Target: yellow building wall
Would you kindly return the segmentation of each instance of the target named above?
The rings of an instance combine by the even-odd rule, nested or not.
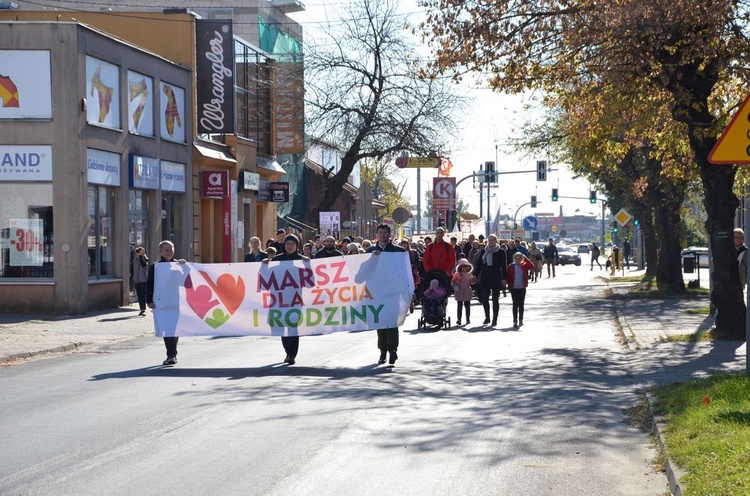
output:
[[[13,21],[58,21],[83,23],[150,51],[187,68],[194,68],[194,16],[187,14],[166,14],[155,12],[116,13],[112,12],[66,12],[0,11],[0,20]]]

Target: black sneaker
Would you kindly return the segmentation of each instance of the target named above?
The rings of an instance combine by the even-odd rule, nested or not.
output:
[[[394,365],[397,359],[398,359],[397,352],[391,350],[389,360],[389,364]]]
[[[377,364],[385,364],[386,360],[386,352],[384,351],[383,350],[380,354]]]
[[[174,365],[178,362],[177,361],[176,357],[172,356],[173,357],[167,357],[167,358],[163,363],[163,365]]]

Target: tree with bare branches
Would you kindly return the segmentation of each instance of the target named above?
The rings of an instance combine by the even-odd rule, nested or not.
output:
[[[464,101],[454,92],[447,78],[426,76],[419,55],[419,45],[406,25],[404,16],[397,11],[397,2],[390,0],[359,0],[350,6],[339,27],[328,32],[326,38],[306,49],[306,124],[308,133],[326,140],[344,151],[340,169],[326,178],[324,197],[320,204],[313,207],[314,215],[331,207],[359,160],[371,158],[393,157],[403,150],[417,156],[445,148],[446,140],[456,133],[455,113]]]

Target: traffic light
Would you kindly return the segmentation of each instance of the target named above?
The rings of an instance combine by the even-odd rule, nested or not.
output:
[[[637,229],[639,226],[639,221],[640,220],[636,219],[634,221],[634,225]]]
[[[453,229],[457,222],[457,211],[454,209],[450,211],[450,223],[448,227],[451,229]]]
[[[546,174],[547,162],[545,161],[537,161],[537,181],[546,181]]]
[[[596,195],[596,191],[590,191],[590,203],[595,204],[597,200]]]
[[[534,195],[532,195],[531,198],[531,206],[532,208],[536,208],[537,206],[537,197]]]
[[[485,172],[486,182],[497,183],[498,178],[495,169],[495,161],[486,161],[485,164]]]
[[[552,201],[558,201],[559,196],[558,195],[558,188],[552,188]]]
[[[617,233],[618,231],[618,227],[616,226],[614,226],[612,230],[613,233]]]

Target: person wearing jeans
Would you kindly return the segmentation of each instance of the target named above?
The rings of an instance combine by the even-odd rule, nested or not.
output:
[[[529,259],[519,252],[516,252],[513,256],[513,262],[508,266],[507,273],[507,279],[509,288],[511,293],[512,301],[513,327],[516,328],[523,325],[524,307],[526,293],[526,289],[528,285],[529,273],[534,269],[534,265]]]

